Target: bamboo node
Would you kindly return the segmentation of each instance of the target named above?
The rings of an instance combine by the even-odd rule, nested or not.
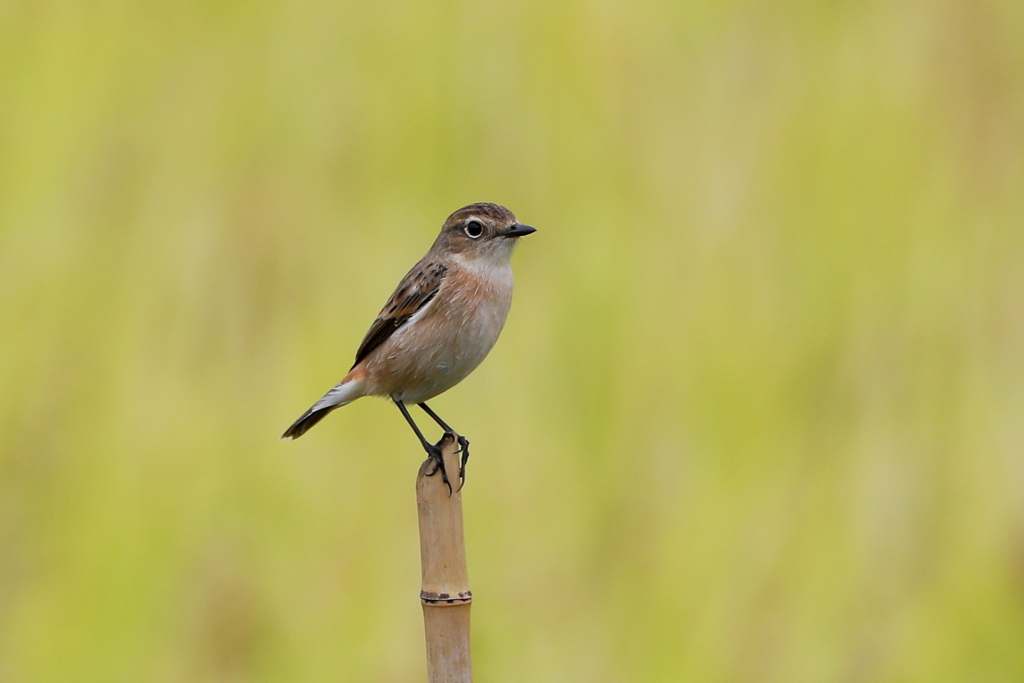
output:
[[[421,601],[426,605],[437,606],[444,606],[468,604],[472,602],[472,595],[471,591],[460,592],[453,596],[448,593],[438,593],[423,590],[420,594]]]

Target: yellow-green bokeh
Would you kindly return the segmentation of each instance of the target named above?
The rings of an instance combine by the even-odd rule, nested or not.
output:
[[[433,406],[475,444],[465,495],[477,680],[498,682],[1008,682],[1024,680],[1024,5],[1017,0],[701,2],[187,2],[11,0],[0,3],[0,682],[425,681],[413,482],[422,454],[397,411],[383,401],[357,401],[293,444],[276,436],[345,371],[363,332],[403,272],[425,251],[447,213],[472,201],[499,201],[539,230],[517,249],[517,296],[504,335],[485,365]]]

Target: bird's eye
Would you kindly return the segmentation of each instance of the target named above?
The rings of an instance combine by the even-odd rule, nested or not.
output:
[[[466,235],[473,239],[479,238],[483,233],[483,226],[479,221],[473,220],[467,223],[464,228],[464,231]]]

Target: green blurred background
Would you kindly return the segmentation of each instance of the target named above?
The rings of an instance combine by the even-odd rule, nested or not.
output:
[[[539,230],[516,253],[517,297],[504,335],[485,365],[433,406],[474,442],[465,503],[474,606],[474,657],[479,681],[687,682],[1024,681],[1024,5],[1017,0],[590,2],[188,2],[0,1],[0,682],[425,681],[413,483],[422,452],[394,407],[369,399],[340,410],[297,443],[277,441],[279,433],[344,372],[370,320],[451,211],[472,201],[502,202]]]

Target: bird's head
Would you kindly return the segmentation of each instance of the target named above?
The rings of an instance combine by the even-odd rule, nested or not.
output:
[[[457,255],[463,259],[475,262],[489,262],[499,265],[507,264],[518,238],[535,232],[534,228],[518,222],[514,214],[504,207],[491,203],[475,203],[462,208],[453,213],[445,222],[433,248]]]

